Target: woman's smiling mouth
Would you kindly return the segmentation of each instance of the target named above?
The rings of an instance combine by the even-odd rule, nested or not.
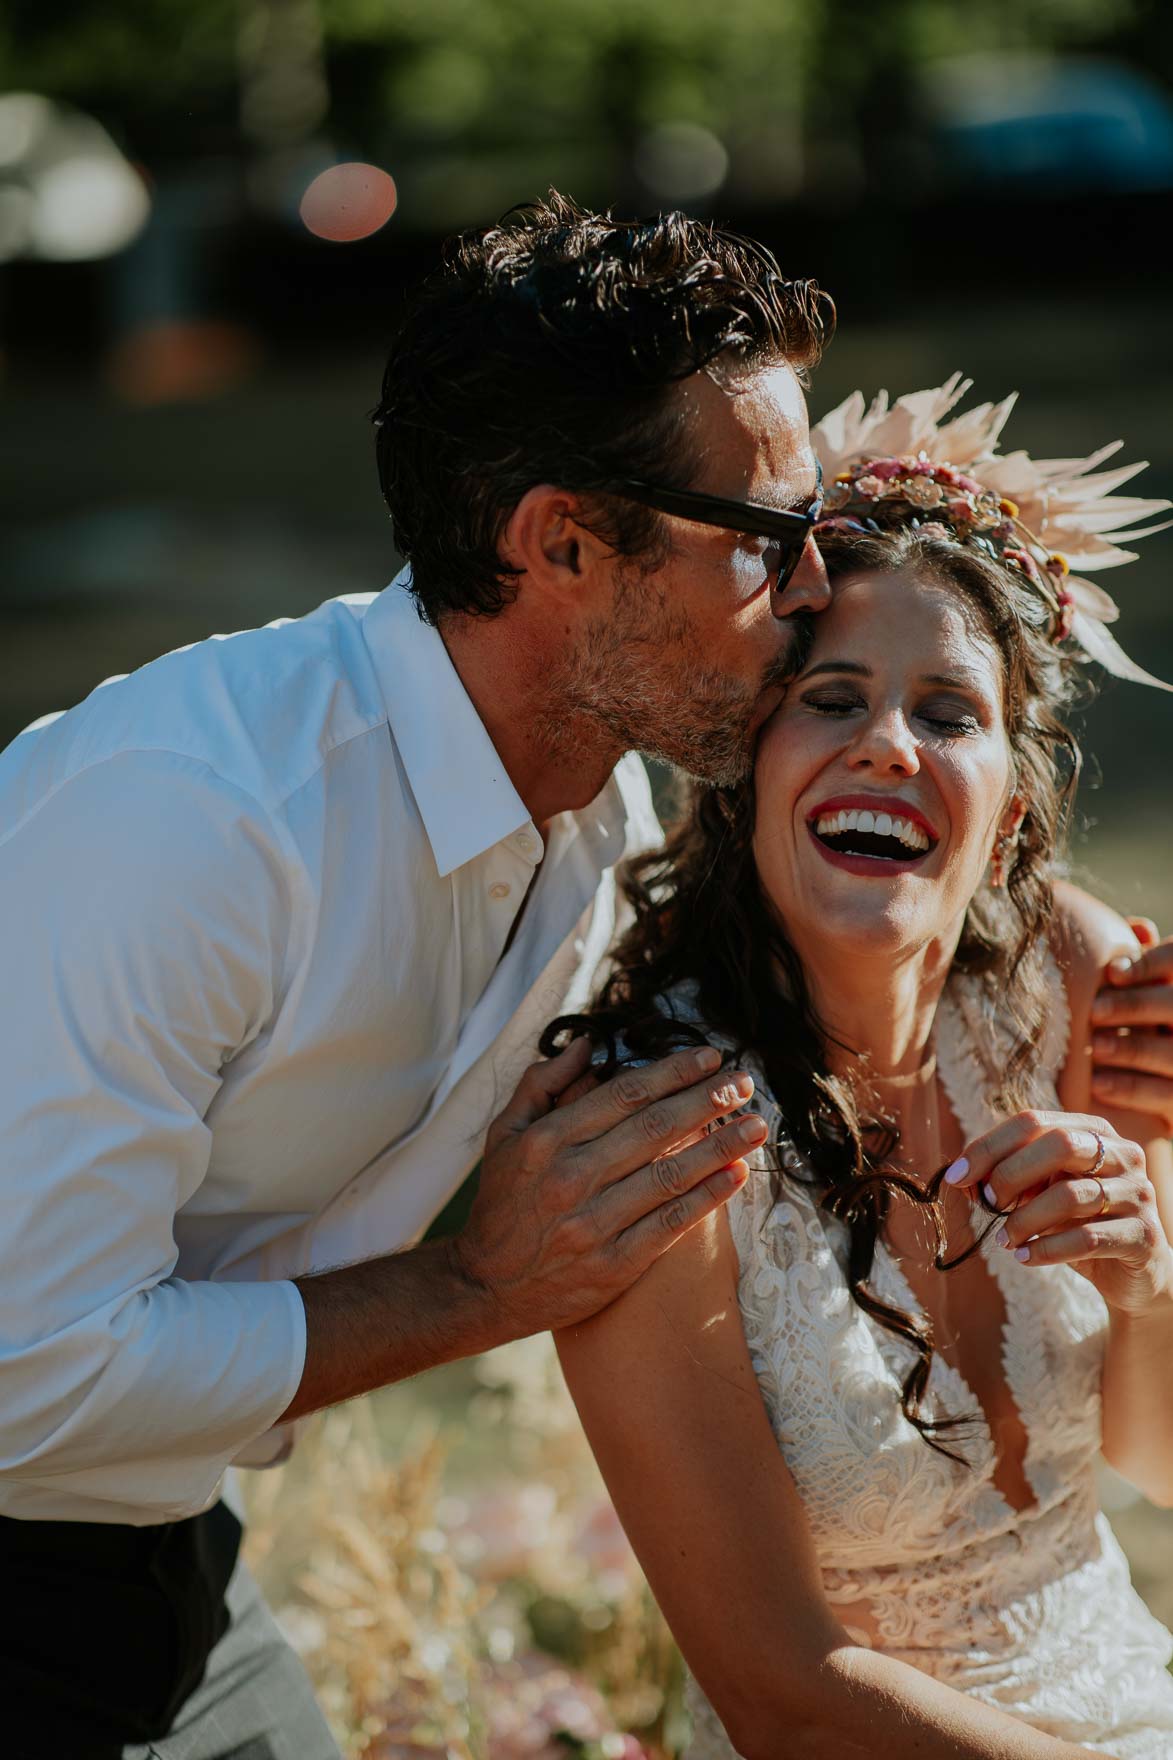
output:
[[[807,817],[807,828],[819,853],[833,865],[864,876],[914,870],[935,847],[940,837],[921,811],[896,797],[856,795],[832,798],[816,807]]]

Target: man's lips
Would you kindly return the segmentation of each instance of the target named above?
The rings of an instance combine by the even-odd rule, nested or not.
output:
[[[751,735],[758,733],[779,708],[786,694],[786,686],[782,684],[766,685],[758,699],[758,704],[751,721],[750,728]]]

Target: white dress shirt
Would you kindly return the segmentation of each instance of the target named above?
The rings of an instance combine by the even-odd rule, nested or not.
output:
[[[540,838],[435,630],[421,623],[401,578],[383,593],[332,600],[309,616],[183,649],[97,689],[78,707],[20,734],[0,760],[0,1514],[141,1524],[193,1514],[213,1501],[229,1461],[277,1459],[287,1444],[275,1423],[299,1386],[305,1347],[304,1310],[292,1276],[396,1250],[417,1239],[477,1161],[487,1123],[509,1096],[546,1020],[583,1002],[615,928],[614,862],[660,838],[641,762],[628,756],[589,808],[557,816]],[[502,951],[532,881],[532,891],[508,953]]]

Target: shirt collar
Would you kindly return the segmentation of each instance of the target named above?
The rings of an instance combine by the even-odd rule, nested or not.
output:
[[[396,746],[419,810],[440,876],[444,877],[525,827],[533,830],[531,818],[465,688],[437,629],[420,618],[410,590],[410,567],[405,567],[373,601],[363,621],[364,636],[376,671]],[[561,815],[586,838],[601,869],[613,864],[623,852],[629,817],[626,798],[617,773],[613,773],[597,796],[583,809]]]
[[[410,570],[405,568],[371,605],[363,621],[364,636],[375,667],[396,746],[423,821],[439,874],[443,877],[531,823],[530,817],[461,681],[437,629],[421,620],[410,592]]]

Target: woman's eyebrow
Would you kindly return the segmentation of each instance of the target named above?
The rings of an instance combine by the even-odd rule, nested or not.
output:
[[[803,675],[803,679],[823,673],[842,673],[869,678],[873,675],[872,669],[865,664],[846,660],[827,660],[807,668]]]
[[[803,679],[826,673],[844,674],[868,678],[873,676],[872,668],[861,662],[834,659],[822,661],[809,667],[802,675]],[[920,675],[919,682],[952,688],[979,689],[983,688],[983,681],[977,673],[961,671],[949,674],[928,673]]]
[[[984,688],[984,682],[979,674],[963,670],[952,674],[923,674],[920,682],[940,685],[946,687],[979,690]]]

